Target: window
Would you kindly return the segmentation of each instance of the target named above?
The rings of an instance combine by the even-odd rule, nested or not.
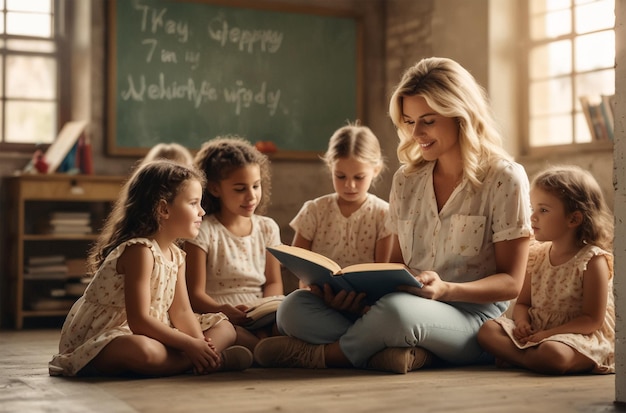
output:
[[[615,51],[614,16],[615,0],[527,0],[528,25],[526,29],[528,45],[527,66],[527,141],[526,152],[532,153],[534,149],[579,144],[592,143],[592,136],[580,103],[580,96],[597,97],[614,94],[615,82]]]
[[[61,95],[59,86],[61,82],[59,75],[60,71],[61,52],[60,29],[58,13],[61,4],[60,0],[0,0],[0,103],[0,148],[5,149],[9,148],[31,150],[34,144],[50,144],[56,137],[60,120]]]

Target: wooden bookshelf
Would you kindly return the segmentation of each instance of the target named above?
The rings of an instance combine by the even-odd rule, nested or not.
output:
[[[91,245],[97,239],[97,234],[118,196],[125,177],[109,176],[55,174],[44,175],[37,174],[5,177],[8,206],[7,257],[6,261],[9,266],[8,278],[5,283],[5,300],[15,329],[23,328],[25,319],[40,317],[60,317],[66,314],[74,298],[70,297],[51,297],[50,292],[54,289],[62,288],[67,279],[26,279],[24,275],[30,257],[36,256],[61,255],[68,259],[85,258]],[[52,212],[89,212],[93,233],[87,234],[57,233],[49,232],[47,223]]]

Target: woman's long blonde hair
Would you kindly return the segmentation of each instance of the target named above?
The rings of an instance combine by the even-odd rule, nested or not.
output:
[[[425,162],[418,144],[407,134],[403,131],[403,97],[420,96],[424,98],[429,106],[440,115],[456,119],[459,125],[459,142],[462,154],[464,174],[475,187],[479,187],[493,161],[499,159],[511,160],[511,156],[502,148],[501,137],[494,120],[486,93],[469,72],[458,63],[448,58],[433,57],[423,59],[405,71],[390,100],[389,111],[391,119],[396,127],[400,142],[397,149],[397,153],[400,163],[407,166],[407,172],[414,171]]]

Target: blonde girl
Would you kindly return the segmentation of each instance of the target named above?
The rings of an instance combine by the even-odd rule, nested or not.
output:
[[[153,161],[140,166],[126,183],[89,257],[89,263],[94,273],[93,280],[69,312],[62,329],[58,353],[49,364],[50,374],[71,376],[84,374],[107,375],[134,374],[153,376],[164,376],[183,373],[190,370],[202,374],[223,370],[239,370],[249,367],[252,361],[252,354],[244,347],[234,345],[236,337],[234,328],[221,313],[196,315],[192,311],[187,294],[184,253],[177,245],[177,239],[192,237],[197,234],[204,211],[200,206],[204,176],[194,169],[169,161]]]
[[[480,344],[496,357],[498,366],[515,366],[547,374],[596,373],[614,373],[615,310],[612,290],[613,270],[612,242],[613,236],[613,220],[598,183],[590,173],[575,166],[553,166],[539,173],[533,181],[530,194],[533,211],[531,221],[537,242],[531,246],[524,285],[514,307],[512,319],[501,317],[483,324],[478,336]]]
[[[289,224],[295,231],[292,244],[321,254],[335,261],[342,267],[359,263],[389,261],[391,233],[386,229],[385,224],[388,214],[388,203],[368,192],[372,184],[376,180],[385,166],[378,139],[368,127],[355,124],[349,124],[336,130],[329,140],[328,148],[323,158],[331,174],[335,192],[306,202],[296,216]]]

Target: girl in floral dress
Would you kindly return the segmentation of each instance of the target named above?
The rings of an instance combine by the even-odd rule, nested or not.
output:
[[[233,346],[237,334],[226,316],[220,313],[195,315],[192,311],[186,289],[184,252],[177,246],[177,240],[197,235],[204,211],[200,206],[204,181],[204,174],[194,169],[171,161],[161,160],[146,163],[137,169],[126,184],[88,260],[95,272],[92,282],[70,311],[62,328],[59,351],[49,364],[50,375],[108,375],[133,374],[152,376],[163,376],[183,373],[192,370],[199,375],[222,370],[243,370],[252,364],[252,355],[245,347]]]
[[[502,317],[486,322],[479,332],[478,338],[481,345],[496,357],[497,364],[502,367],[512,365],[546,374],[595,373],[614,373],[615,309],[612,289],[613,271],[613,257],[610,252],[613,232],[613,222],[599,186],[591,174],[575,166],[558,166],[546,169],[534,179],[530,195],[533,212],[531,220],[537,243],[531,246],[525,281],[513,311],[513,319]]]

